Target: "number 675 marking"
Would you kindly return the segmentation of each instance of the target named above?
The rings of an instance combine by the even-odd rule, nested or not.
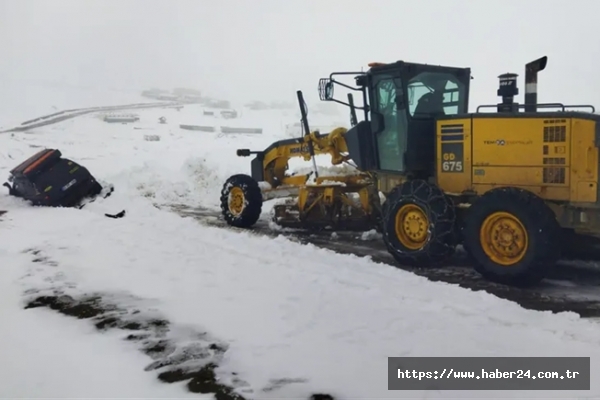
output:
[[[444,161],[442,164],[442,170],[445,172],[462,172],[463,168],[462,161]]]

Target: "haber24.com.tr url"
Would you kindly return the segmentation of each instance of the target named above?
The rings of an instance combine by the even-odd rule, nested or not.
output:
[[[568,370],[560,372],[554,371],[542,371],[534,372],[530,370],[502,371],[498,369],[492,370],[481,369],[480,371],[456,371],[453,369],[444,369],[441,371],[428,371],[406,370],[398,369],[398,379],[416,379],[420,380],[427,379],[575,379],[580,372]]]

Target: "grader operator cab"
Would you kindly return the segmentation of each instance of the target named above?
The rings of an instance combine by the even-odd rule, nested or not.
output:
[[[258,220],[263,200],[274,192],[289,191],[285,212],[275,209],[276,222],[282,223],[295,218],[297,225],[311,227],[316,222],[336,228],[339,222],[358,215],[361,223],[379,228],[389,251],[400,264],[432,268],[447,260],[461,243],[472,260],[475,269],[486,278],[500,283],[523,286],[538,283],[561,255],[566,236],[574,233],[593,236],[600,234],[600,199],[598,190],[600,131],[600,119],[592,106],[565,106],[559,103],[537,104],[537,73],[546,68],[547,58],[543,57],[525,65],[525,105],[513,100],[518,93],[516,74],[501,74],[498,95],[503,98],[500,104],[478,106],[475,113],[469,113],[470,69],[401,62],[387,64],[373,63],[367,72],[334,73],[319,82],[320,99],[348,105],[351,110],[352,128],[339,128],[327,135],[309,131],[305,110],[301,104],[306,135],[293,141],[275,143],[252,161],[252,177],[238,174],[226,181],[221,198],[223,214],[230,225],[248,228]],[[295,154],[310,160],[317,153],[331,153],[333,163],[352,162],[359,172],[353,175],[320,178],[312,186],[306,177],[286,176],[287,161]],[[335,85],[362,93],[363,106],[356,106],[350,94],[347,102],[333,98]],[[335,78],[353,74],[356,85],[348,85]],[[364,111],[364,120],[357,122],[356,109]],[[379,191],[386,197],[382,204],[379,200]],[[588,107],[592,112],[574,111]],[[247,151],[238,151],[238,155],[250,155]],[[482,112],[492,107],[494,112]]]

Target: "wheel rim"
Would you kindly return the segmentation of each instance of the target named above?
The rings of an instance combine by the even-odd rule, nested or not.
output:
[[[228,203],[229,211],[235,216],[239,216],[243,212],[245,204],[245,198],[244,193],[242,189],[238,187],[233,187],[229,194]]]
[[[429,219],[423,210],[419,206],[412,204],[408,204],[401,207],[396,214],[395,223],[395,227],[396,235],[401,244],[407,248],[413,250],[417,250],[423,247],[428,238]]]
[[[528,246],[528,237],[526,229],[519,219],[507,212],[496,212],[487,217],[482,224],[480,231],[480,240],[483,250],[492,261],[503,266],[511,266],[521,261],[525,256]]]

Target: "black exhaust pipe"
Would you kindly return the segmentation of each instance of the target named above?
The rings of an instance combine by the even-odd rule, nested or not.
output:
[[[537,76],[538,72],[544,70],[547,64],[547,56],[545,56],[526,64],[525,72],[525,112],[537,112]]]

